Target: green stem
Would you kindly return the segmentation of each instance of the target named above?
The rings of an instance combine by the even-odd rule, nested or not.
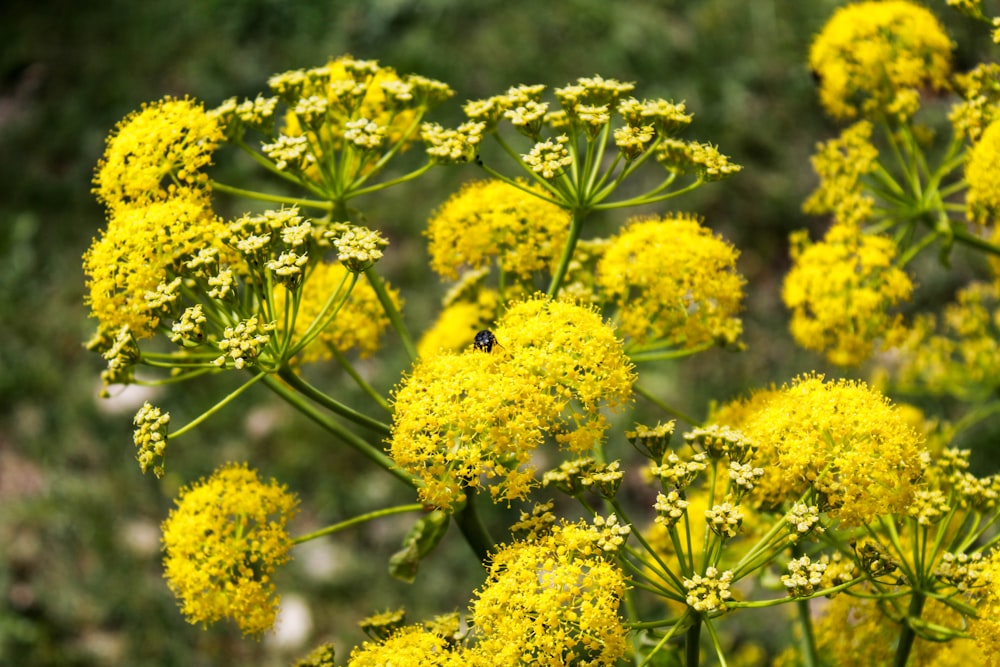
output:
[[[287,204],[301,207],[321,210],[329,213],[333,208],[332,204],[328,201],[298,198],[269,194],[230,186],[216,181],[212,181],[210,186],[213,191],[221,192],[247,198],[275,203]]]
[[[183,435],[196,427],[223,408],[256,382],[266,377],[266,373],[261,372],[256,375],[239,387],[198,417],[176,431],[170,433],[170,439],[175,439]]]
[[[293,407],[344,443],[372,461],[412,488],[416,488],[420,485],[417,480],[403,470],[388,456],[365,440],[360,437],[329,417],[326,413],[320,411],[317,407],[306,401],[297,392],[290,388],[281,380],[269,375],[264,377],[265,384],[280,397]]]
[[[415,503],[378,510],[354,517],[350,519],[292,539],[292,544],[300,544],[321,537],[335,533],[355,525],[376,519],[396,514],[426,510],[425,506],[419,503]]]
[[[803,658],[805,667],[816,667],[818,664],[818,655],[815,635],[810,612],[810,604],[808,599],[800,599],[795,602],[797,610],[799,623],[801,629],[800,646],[800,652]]]
[[[685,663],[686,667],[698,667],[700,656],[700,635],[702,623],[702,619],[699,615],[695,615],[693,624],[686,630]]]
[[[697,426],[702,425],[703,421],[695,419],[672,407],[656,397],[648,390],[637,384],[633,386],[634,391],[651,402],[671,416],[686,422],[692,425]]]
[[[381,394],[377,392],[371,384],[366,381],[343,354],[334,346],[330,344],[329,348],[334,357],[341,366],[364,392],[383,409],[387,412],[392,412],[391,406]]]
[[[373,267],[369,267],[364,271],[382,306],[392,326],[399,336],[404,347],[411,361],[415,361],[418,357],[416,347],[398,309],[390,296],[383,280]]]
[[[386,436],[392,432],[389,425],[357,411],[341,403],[313,386],[286,365],[278,373],[279,377],[286,382],[293,388],[318,404],[337,414],[371,430],[380,435]]]
[[[893,663],[894,667],[905,667],[909,657],[916,635],[913,626],[913,622],[920,618],[926,598],[922,592],[914,589],[912,595],[907,613],[902,629],[896,651],[895,659]]]
[[[580,211],[574,211],[572,218],[570,230],[565,244],[556,270],[552,277],[547,294],[548,298],[554,298],[561,286],[566,274],[581,233],[584,217],[584,213]]]

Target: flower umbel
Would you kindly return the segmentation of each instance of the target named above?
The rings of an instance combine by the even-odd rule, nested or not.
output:
[[[170,589],[178,596],[182,610],[189,622],[205,624],[228,618],[236,622],[244,634],[261,634],[274,624],[278,603],[272,576],[276,567],[286,562],[291,544],[285,525],[296,513],[297,499],[275,481],[266,483],[244,464],[231,463],[219,469],[210,477],[181,490],[176,506],[162,525],[165,575]]]

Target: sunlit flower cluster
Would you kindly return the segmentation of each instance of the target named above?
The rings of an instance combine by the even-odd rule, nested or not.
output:
[[[819,144],[817,152],[811,159],[812,165],[820,180],[820,184],[802,206],[805,212],[817,215],[831,213],[838,224],[863,225],[873,213],[874,199],[865,190],[862,178],[878,168],[878,151],[871,142],[873,124],[865,119],[845,128],[837,138]]]
[[[479,487],[484,476],[495,499],[522,498],[535,484],[532,454],[549,437],[572,452],[588,451],[602,439],[608,424],[600,409],[620,407],[628,400],[634,373],[612,331],[593,310],[570,303],[534,298],[513,305],[498,323],[494,333],[500,345],[489,352],[468,347],[462,353],[444,353],[421,360],[395,393],[395,412],[390,447],[395,462],[425,482],[418,492],[426,503],[451,510],[463,502],[466,487]]]
[[[559,256],[569,231],[569,214],[554,204],[546,201],[540,188],[523,185],[526,191],[498,180],[471,181],[443,204],[429,220],[425,234],[428,238],[431,267],[444,278],[456,279],[462,271],[481,268],[495,261],[501,271],[522,278],[530,278],[533,273],[550,268]]]
[[[617,611],[625,591],[625,578],[618,566],[606,559],[593,530],[579,524],[565,524],[554,528],[551,534],[531,542],[516,542],[500,549],[492,558],[487,581],[477,593],[472,608],[471,622],[479,634],[478,651],[494,665],[512,667],[525,664],[550,665],[614,665],[625,653],[625,631]]]
[[[953,45],[939,22],[930,11],[914,3],[902,0],[858,2],[837,9],[813,42],[809,56],[809,63],[819,80],[821,102],[828,113],[836,119],[888,116],[908,118],[920,107],[919,92],[925,88],[945,89],[951,69],[951,52]]]
[[[884,396],[860,382],[828,381],[817,375],[805,375],[759,402],[755,411],[739,426],[759,447],[757,461],[766,472],[751,495],[765,508],[778,506],[784,501],[795,501],[810,488],[822,499],[820,506],[847,525],[862,524],[881,514],[906,512],[913,500],[921,474],[920,456],[923,440]]]
[[[618,310],[619,326],[623,334],[640,344],[691,349],[710,343],[731,344],[738,340],[742,332],[742,324],[738,316],[742,304],[744,279],[736,270],[737,249],[714,234],[695,215],[675,214],[659,219],[636,219],[611,241],[597,265],[597,282],[606,297]]]
[[[227,618],[236,622],[244,634],[261,634],[273,626],[279,602],[272,577],[276,567],[288,561],[291,542],[285,525],[296,513],[297,499],[274,480],[264,483],[256,473],[245,465],[227,464],[209,477],[183,489],[174,508],[162,525],[165,575],[169,587],[178,597],[183,613],[191,623],[208,624]]]
[[[967,218],[973,222],[980,224],[996,224],[1000,213],[1000,121],[995,121],[985,128],[980,138],[971,149],[965,169],[965,176],[969,186],[966,195]]]

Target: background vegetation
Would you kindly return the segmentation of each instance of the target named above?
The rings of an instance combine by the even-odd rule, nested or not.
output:
[[[745,353],[712,352],[670,368],[653,382],[666,399],[702,415],[709,399],[727,400],[752,386],[784,381],[823,362],[792,347],[779,297],[790,230],[825,224],[802,215],[800,204],[815,183],[807,162],[815,143],[834,132],[817,107],[806,55],[810,40],[838,3],[833,0],[568,0],[540,3],[533,0],[197,1],[11,2],[0,5],[0,424],[0,663],[30,666],[285,664],[314,643],[333,639],[344,653],[362,638],[354,623],[365,614],[405,603],[414,617],[462,608],[482,575],[459,539],[446,539],[443,559],[426,568],[412,587],[386,577],[384,560],[409,526],[401,519],[299,549],[280,586],[286,600],[301,602],[311,622],[286,621],[287,635],[255,644],[225,625],[204,630],[185,624],[161,577],[157,530],[178,488],[229,459],[246,459],[304,494],[303,530],[331,523],[401,492],[341,449],[323,446],[324,436],[260,391],[185,438],[168,477],[161,481],[140,475],[131,443],[131,417],[140,398],[132,391],[105,402],[97,398],[102,360],[81,347],[93,331],[81,298],[85,287],[79,258],[103,223],[102,212],[88,190],[106,133],[128,112],[165,95],[197,97],[211,106],[232,95],[254,97],[272,73],[317,65],[345,53],[445,81],[458,92],[432,119],[449,125],[464,100],[496,94],[517,83],[561,84],[595,74],[637,82],[637,95],[685,100],[696,119],[689,136],[713,142],[746,168],[742,174],[677,203],[698,212],[742,250],[741,269],[749,280]],[[418,229],[461,180],[480,176],[471,169],[439,170],[387,200],[363,202],[373,220],[393,220],[392,281],[407,286],[408,315],[417,325],[431,316],[443,288],[429,273]],[[989,51],[988,38],[938,4],[933,7],[953,31],[959,70]],[[180,422],[226,388],[209,382],[161,400]],[[403,358],[391,355],[366,369],[385,390],[397,381]],[[337,382],[337,375],[318,369],[320,381]]]

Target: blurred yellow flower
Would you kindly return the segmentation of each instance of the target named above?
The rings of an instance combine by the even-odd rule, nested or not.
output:
[[[809,56],[809,63],[819,80],[820,101],[828,113],[836,119],[846,120],[858,117],[873,118],[886,115],[904,119],[913,115],[919,107],[920,90],[925,88],[944,89],[948,87],[953,44],[938,21],[930,11],[916,4],[901,0],[856,2],[837,9],[813,42]]]
[[[792,313],[791,332],[796,342],[807,349],[824,353],[831,363],[847,366],[860,363],[873,354],[875,344],[888,345],[903,334],[901,315],[890,313],[890,309],[909,299],[913,288],[912,282],[906,273],[894,265],[897,249],[891,238],[862,233],[858,227],[848,224],[834,224],[821,242],[810,242],[806,231],[795,232],[791,238],[792,267],[785,278],[782,293],[783,300]]]
[[[1000,121],[993,121],[983,132],[979,140],[971,148],[965,169],[965,175],[968,186],[966,197],[966,209],[968,220],[980,224],[996,224],[1000,210]]]
[[[286,525],[296,512],[297,498],[273,480],[266,484],[245,464],[230,463],[217,470],[212,476],[182,489],[173,510],[162,525],[165,575],[169,588],[178,596],[183,613],[191,623],[207,624],[228,618],[236,622],[244,634],[261,634],[273,626],[278,608],[278,599],[272,577],[276,567],[288,561],[291,544]]]

